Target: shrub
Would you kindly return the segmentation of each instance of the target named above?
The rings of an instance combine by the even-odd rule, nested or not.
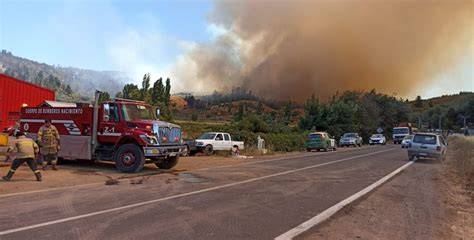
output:
[[[466,186],[469,191],[474,191],[474,137],[453,136],[449,138],[448,157],[448,164],[453,167],[460,177],[466,182]]]

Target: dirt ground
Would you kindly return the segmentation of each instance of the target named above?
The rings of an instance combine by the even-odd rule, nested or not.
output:
[[[37,182],[33,174],[27,165],[24,165],[19,168],[10,182],[5,182],[0,179],[0,195],[20,192],[41,190],[53,188],[71,187],[86,184],[110,184],[116,181],[128,181],[132,182],[140,178],[161,174],[169,174],[171,177],[178,172],[209,168],[214,168],[222,166],[238,164],[255,161],[284,156],[286,157],[296,155],[302,153],[296,152],[291,153],[267,155],[248,159],[242,159],[220,156],[209,156],[201,155],[190,157],[181,157],[177,166],[169,170],[162,170],[156,167],[153,163],[145,165],[144,169],[138,173],[132,174],[126,174],[117,172],[114,164],[110,162],[101,162],[95,163],[91,161],[62,161],[59,166],[59,171],[54,171],[50,169],[46,171],[42,171],[43,178],[43,182]],[[4,163],[4,159],[5,147],[0,147],[0,176],[6,175],[12,162]]]
[[[328,221],[298,237],[298,239],[474,239],[474,204],[457,182],[452,181],[453,177],[444,165],[437,161],[427,160],[419,160],[393,179],[370,194],[364,199],[341,211]]]

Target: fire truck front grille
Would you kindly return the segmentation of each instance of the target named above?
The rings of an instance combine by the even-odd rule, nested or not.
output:
[[[160,127],[159,130],[159,134],[160,142],[163,143],[171,143],[180,142],[181,140],[181,129],[179,128],[172,128]]]
[[[174,127],[176,128],[171,128],[170,133],[170,141],[175,142],[181,142],[181,130],[182,129]]]

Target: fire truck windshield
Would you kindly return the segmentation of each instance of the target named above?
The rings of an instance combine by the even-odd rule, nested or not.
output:
[[[125,121],[146,120],[156,120],[152,107],[148,106],[140,105],[131,105],[126,104],[122,105],[122,111]]]

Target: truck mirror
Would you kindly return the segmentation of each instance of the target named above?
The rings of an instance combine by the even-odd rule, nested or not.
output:
[[[158,107],[156,110],[156,116],[159,120],[160,116],[160,110]]]
[[[103,121],[109,121],[110,109],[110,105],[107,103],[106,102],[103,106]]]

